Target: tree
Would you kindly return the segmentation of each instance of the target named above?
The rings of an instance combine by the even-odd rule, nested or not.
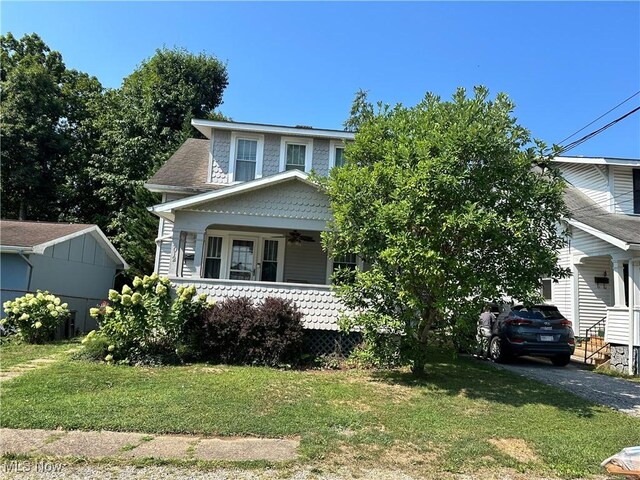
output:
[[[538,142],[532,147],[530,133],[512,117],[514,105],[503,93],[490,100],[487,88],[476,87],[474,97],[468,98],[464,89],[458,89],[449,103],[431,94],[413,108],[379,105],[377,111],[359,95],[347,125],[357,130],[354,142],[346,147],[346,166],[332,170],[324,185],[330,198],[334,220],[323,237],[324,246],[335,256],[355,253],[370,266],[366,270],[340,271],[335,275],[337,295],[357,314],[343,321],[344,328],[360,326],[371,343],[380,342],[394,334],[399,338],[401,357],[411,364],[416,375],[424,373],[428,343],[446,333],[454,333],[470,323],[474,324],[483,302],[508,296],[524,301],[539,300],[540,278],[549,276],[559,278],[569,274],[557,266],[557,252],[566,242],[557,226],[566,211],[563,199],[564,182],[555,169],[533,167],[544,162],[544,143]]]
[[[215,110],[222,102],[222,95],[228,83],[226,66],[214,57],[206,54],[195,55],[180,49],[160,49],[124,80],[121,88],[107,91],[102,97],[95,124],[100,136],[93,154],[86,165],[83,184],[77,201],[87,220],[100,225],[107,233],[132,267],[130,274],[147,273],[153,269],[157,220],[145,208],[160,201],[159,196],[145,191],[144,183],[193,131],[190,123],[192,118],[220,118]]]

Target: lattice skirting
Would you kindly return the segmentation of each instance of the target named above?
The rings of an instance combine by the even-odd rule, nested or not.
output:
[[[345,358],[349,356],[356,346],[362,342],[362,336],[359,332],[345,333],[337,331],[310,329],[305,329],[305,352],[316,356],[335,355]]]

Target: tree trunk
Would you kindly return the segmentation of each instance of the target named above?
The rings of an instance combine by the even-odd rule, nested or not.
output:
[[[24,198],[23,197],[20,201],[18,220],[26,220],[27,206],[26,202]]]

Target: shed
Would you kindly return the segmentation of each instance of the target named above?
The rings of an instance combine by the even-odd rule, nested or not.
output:
[[[89,310],[106,298],[109,289],[113,287],[116,273],[129,267],[111,242],[107,238],[98,226],[90,224],[70,224],[26,221],[0,220],[0,297],[2,302],[39,290],[47,290],[69,304],[69,309],[75,313],[72,325],[67,325],[65,334],[88,331],[96,328],[96,321],[88,315]]]

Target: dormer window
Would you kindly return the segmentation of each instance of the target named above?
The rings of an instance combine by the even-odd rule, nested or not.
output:
[[[303,139],[288,137],[283,137],[281,141],[280,164],[280,171],[298,170],[306,172],[310,172],[312,167],[313,139]]]
[[[230,182],[243,182],[253,180],[262,176],[262,164],[264,145],[264,135],[248,135],[233,132],[231,136],[231,142],[229,168],[229,172]]]

